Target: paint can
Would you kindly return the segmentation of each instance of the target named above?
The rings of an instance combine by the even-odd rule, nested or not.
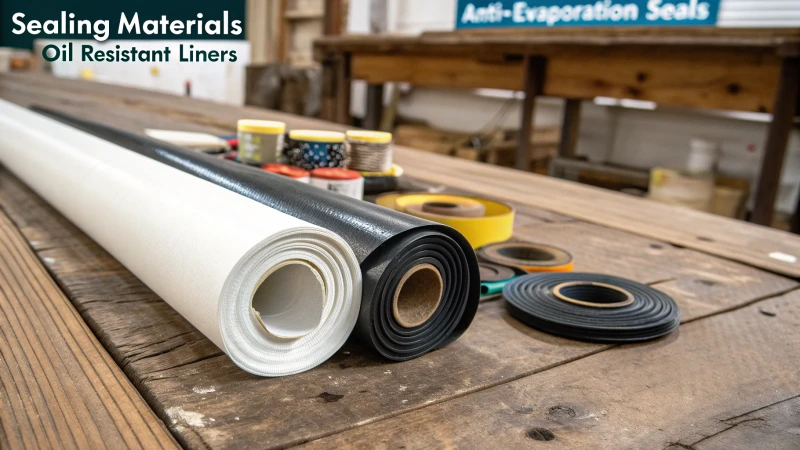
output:
[[[352,170],[341,168],[319,168],[311,171],[311,177],[310,184],[321,188],[327,190],[339,193],[357,199],[363,199],[364,183],[364,179],[359,172]]]
[[[260,167],[267,172],[268,172],[287,177],[306,184],[310,184],[310,173],[307,171],[299,167],[276,163],[269,163]]]
[[[259,165],[278,162],[283,146],[285,127],[285,122],[243,119],[238,121],[237,125],[238,153],[238,160],[248,164]]]

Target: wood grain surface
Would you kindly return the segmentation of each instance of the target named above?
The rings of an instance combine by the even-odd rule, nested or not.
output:
[[[407,449],[458,448],[683,449],[723,448],[728,449],[797,448],[800,443],[795,401],[800,393],[800,373],[795,366],[800,353],[800,292],[796,292],[732,312],[681,326],[679,332],[666,339],[646,344],[622,346],[510,383],[314,442],[309,448],[336,448],[354,443],[363,448],[403,448]]]
[[[515,444],[533,446],[550,437],[578,446],[653,448],[699,443],[691,424],[705,436],[724,431],[728,436],[757,439],[759,430],[747,430],[730,418],[755,414],[781,433],[780,445],[792,441],[791,410],[777,405],[793,396],[796,374],[789,373],[797,337],[780,338],[798,327],[792,300],[797,298],[798,282],[778,274],[800,275],[798,268],[779,266],[762,252],[777,249],[800,255],[799,239],[786,233],[636,199],[549,178],[398,148],[396,157],[411,178],[512,202],[518,209],[514,239],[558,245],[574,253],[577,270],[607,273],[650,284],[674,297],[681,310],[683,324],[677,334],[648,344],[618,347],[569,341],[532,330],[507,315],[501,301],[483,302],[471,328],[457,342],[412,361],[389,364],[352,341],[324,365],[303,374],[277,379],[259,378],[242,372],[218,349],[102,249],[5,170],[0,169],[0,204],[98,339],[181,444],[188,448],[280,448],[309,442],[318,446],[425,447],[455,445],[481,448]],[[42,104],[135,131],[147,126],[230,134],[238,117],[284,119],[290,128],[342,129],[333,124],[251,108],[241,108],[111,86],[33,76],[4,75],[0,77],[0,97],[25,105]],[[771,375],[755,378],[755,367]]]
[[[502,44],[518,46],[522,44],[542,46],[549,44],[578,44],[586,46],[617,46],[622,45],[704,47],[750,47],[775,49],[800,42],[800,28],[742,28],[738,29],[710,27],[596,27],[566,28],[546,28],[466,29],[451,31],[428,31],[417,36],[384,34],[350,34],[338,36],[327,36],[315,41],[316,47],[322,49],[334,49],[338,51],[364,51],[377,48],[383,51],[398,51],[416,49],[434,44],[442,47],[469,44],[473,45]]]
[[[411,177],[529,206],[682,246],[793,277],[800,277],[800,263],[787,263],[769,256],[775,252],[785,253],[800,258],[800,238],[789,233],[736,220],[654,202],[567,181],[415,150],[395,145],[395,159]],[[80,81],[57,79],[41,74],[0,74],[0,98],[26,106],[37,104],[48,106],[141,133],[144,127],[173,127],[190,131],[204,131],[223,134],[235,132],[236,120],[243,117],[285,121],[288,128],[311,128],[340,131],[348,128],[338,124],[255,108],[244,108],[122,87]]]
[[[780,58],[773,54],[749,53],[726,49],[702,52],[668,51],[665,47],[639,49],[595,48],[571,48],[567,47],[548,57],[542,95],[569,98],[592,99],[598,96],[645,100],[672,106],[724,109],[758,112],[772,112],[780,70]],[[521,91],[524,81],[522,61],[517,58],[491,58],[497,52],[477,50],[472,55],[442,55],[433,50],[430,54],[404,53],[354,53],[351,57],[352,78],[372,83],[405,82],[424,87],[471,88],[492,88]]]
[[[0,449],[84,448],[114,448],[169,449],[178,447],[163,424],[153,413],[127,378],[99,343],[70,302],[47,273],[18,230],[4,213],[0,211]]]
[[[0,203],[17,224],[98,337],[182,443],[188,447],[248,445],[287,446],[319,438],[513,381],[605,350],[611,347],[570,341],[537,332],[508,317],[501,301],[483,303],[470,330],[457,342],[416,360],[390,365],[352,341],[327,363],[309,372],[280,379],[256,378],[236,368],[218,349],[105,252],[6,171],[0,174]],[[684,323],[797,288],[795,281],[687,249],[582,222],[552,222],[532,220],[517,232],[517,238],[562,245],[576,252],[579,270],[600,270],[652,284],[671,293],[680,306]]]

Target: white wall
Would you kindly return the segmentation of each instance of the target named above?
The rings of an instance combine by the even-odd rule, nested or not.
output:
[[[756,120],[740,120],[715,116],[700,111],[684,110],[670,110],[640,111],[626,109],[620,110],[616,130],[616,135],[609,161],[645,169],[655,166],[683,168],[687,159],[690,137],[701,137],[722,143],[722,152],[718,163],[719,171],[724,174],[749,179],[754,189],[757,181],[767,130],[769,115],[763,114]],[[791,213],[794,209],[800,181],[800,133],[795,129],[790,138],[776,206],[780,211]]]
[[[800,1],[796,0],[722,0],[718,16],[718,27],[800,27]]]
[[[50,64],[55,75],[66,78],[81,78],[88,75],[95,81],[183,95],[186,81],[192,81],[192,97],[239,105],[244,105],[245,69],[250,60],[250,43],[244,40],[213,41],[209,40],[166,41],[156,40],[149,41],[113,40],[98,42],[91,40],[74,40],[74,60],[70,62],[55,61]],[[120,44],[122,50],[134,46],[139,50],[161,50],[168,46],[171,50],[170,62],[82,62],[79,49],[82,44],[91,44],[95,50],[109,50]],[[237,62],[180,62],[178,50],[182,43],[187,49],[190,44],[197,50],[236,50]],[[39,48],[50,43],[61,45],[69,41],[55,40],[37,40],[35,46]]]
[[[406,33],[413,34],[425,31],[449,31],[455,29],[456,15],[456,0],[386,0],[390,4],[395,4],[394,9],[397,13],[395,25],[395,31],[402,33]]]

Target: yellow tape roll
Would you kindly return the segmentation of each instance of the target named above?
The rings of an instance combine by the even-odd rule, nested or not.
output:
[[[379,205],[404,212],[429,220],[453,227],[457,230],[469,241],[473,248],[478,248],[491,243],[506,241],[512,236],[514,220],[514,211],[511,206],[483,198],[441,194],[395,194],[382,195],[375,201]],[[438,206],[450,204],[463,208],[471,208],[478,204],[482,206],[485,211],[482,217],[462,217],[428,213],[421,210],[426,203],[432,203]]]

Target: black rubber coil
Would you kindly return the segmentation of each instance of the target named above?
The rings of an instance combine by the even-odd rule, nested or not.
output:
[[[664,293],[644,284],[613,276],[587,273],[542,273],[522,276],[514,279],[504,286],[503,292],[510,315],[533,328],[555,335],[583,341],[610,343],[626,343],[646,341],[666,335],[678,327],[680,320],[679,310],[675,302]]]

